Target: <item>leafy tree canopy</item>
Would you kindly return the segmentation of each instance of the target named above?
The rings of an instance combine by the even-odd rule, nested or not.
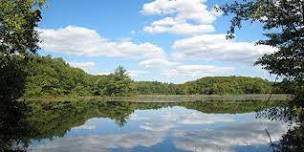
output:
[[[38,23],[41,19],[40,7],[45,3],[45,0],[0,0],[0,50],[1,54],[12,54],[17,52],[22,53],[34,52],[38,49],[37,42],[39,42],[38,35],[34,28],[38,26]]]
[[[0,97],[2,102],[10,102],[21,96],[23,94],[25,79],[25,73],[23,69],[23,65],[26,64],[24,58],[26,54],[30,54],[34,53],[38,48],[37,42],[39,42],[38,35],[35,29],[38,25],[38,23],[41,19],[40,12],[40,7],[46,2],[43,0],[0,0],[0,76]]]
[[[296,81],[296,84],[301,86],[303,90],[304,74],[304,4],[304,0],[243,0],[241,1],[235,1],[234,3],[228,4],[222,7],[223,12],[227,15],[229,14],[233,14],[230,30],[228,31],[227,38],[234,38],[235,28],[241,28],[243,21],[259,22],[262,23],[265,33],[263,34],[268,38],[264,40],[260,40],[257,44],[260,44],[272,46],[279,50],[274,53],[265,55],[257,60],[256,64],[260,65],[271,73],[286,79],[288,81]]]

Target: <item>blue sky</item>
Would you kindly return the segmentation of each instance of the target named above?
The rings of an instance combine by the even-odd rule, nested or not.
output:
[[[136,80],[154,80],[179,83],[199,78],[205,76],[232,75],[255,76],[271,79],[268,73],[253,65],[254,61],[265,53],[271,53],[276,49],[265,46],[255,46],[254,42],[259,39],[263,38],[261,25],[256,24],[245,23],[244,28],[237,31],[237,37],[233,40],[225,40],[225,33],[229,27],[229,16],[222,16],[221,13],[214,11],[214,6],[225,4],[228,1],[222,0],[178,0],[174,1],[164,0],[92,0],[88,1],[82,0],[49,0],[48,4],[43,10],[43,18],[39,28],[40,36],[43,42],[39,53],[43,55],[50,54],[56,57],[62,57],[73,66],[81,68],[87,72],[93,74],[106,74],[113,71],[118,65],[122,65],[128,70],[131,77]]]

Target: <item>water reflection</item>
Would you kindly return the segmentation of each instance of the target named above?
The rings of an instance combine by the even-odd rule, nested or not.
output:
[[[296,128],[281,119],[276,119],[270,120],[269,109],[282,109],[280,108],[271,108],[282,104],[274,103],[269,103],[265,106],[262,102],[231,102],[193,103],[152,103],[148,104],[117,102],[66,102],[41,104],[33,103],[31,112],[26,114],[26,118],[21,120],[31,127],[31,132],[13,139],[12,141],[19,141],[25,150],[32,151],[119,151],[208,151],[278,151],[293,144],[299,145],[303,138],[302,133],[303,127]],[[17,142],[7,144],[6,148],[11,148],[22,147]],[[264,106],[264,110],[258,114],[259,119],[256,119],[256,108]],[[297,139],[293,139],[293,134],[297,134]],[[4,133],[1,129],[0,136]]]
[[[25,120],[25,116],[24,114],[26,110],[25,106],[19,102],[12,100],[6,101],[6,99],[2,98],[0,106],[0,151],[5,151],[9,149],[12,151],[25,151],[25,148],[29,141],[24,138],[24,137],[28,136],[31,132],[31,127]],[[21,146],[16,146],[16,145],[20,145]],[[13,147],[15,148],[10,148]]]
[[[111,120],[107,118],[94,118],[87,121],[82,125],[71,129],[65,134],[63,138],[54,138],[51,140],[46,139],[41,141],[33,140],[33,144],[28,148],[32,151],[123,151],[164,151],[164,148],[174,151],[236,151],[256,149],[267,151],[271,150],[269,146],[269,139],[265,129],[268,129],[273,138],[272,141],[278,141],[283,134],[287,131],[288,127],[283,123],[279,121],[270,121],[266,119],[255,119],[255,112],[239,114],[205,113],[179,106],[167,105],[162,105],[165,107],[154,110],[148,107],[145,109],[140,104],[141,109],[137,109],[136,105],[128,105],[134,108],[131,112],[127,122],[122,126],[116,125],[115,120]]]
[[[209,128],[199,129],[191,131],[183,131],[177,132],[177,139],[176,144],[179,148],[190,151],[214,152],[215,151],[241,151],[240,149],[244,149],[243,151],[253,151],[254,148],[257,151],[271,151],[271,147],[267,147],[270,141],[265,130],[271,130],[271,135],[274,141],[278,141],[280,139],[281,135],[285,133],[287,126],[283,124],[273,122],[263,121],[246,121],[248,122],[236,123],[231,123],[219,128]]]
[[[290,127],[286,134],[285,134],[280,138],[279,142],[270,144],[273,148],[273,152],[303,152],[304,150],[304,99],[303,94],[302,96],[298,96],[292,101],[287,104],[289,105],[275,107],[271,108],[267,108],[258,112],[257,115],[260,118],[267,118],[273,120],[278,120],[286,122],[293,127]]]

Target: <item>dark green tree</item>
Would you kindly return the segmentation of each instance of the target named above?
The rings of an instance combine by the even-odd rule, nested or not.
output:
[[[18,142],[20,136],[28,132],[26,125],[23,120],[23,110],[25,109],[22,103],[16,101],[17,99],[23,95],[25,84],[25,75],[24,66],[27,62],[27,58],[38,49],[37,43],[39,42],[38,35],[35,29],[38,25],[38,23],[41,19],[39,7],[45,2],[40,0],[0,0],[0,151],[6,151],[10,149],[10,145],[17,144],[14,142]]]
[[[16,99],[22,95],[24,88],[24,79],[25,74],[21,66],[25,64],[25,60],[27,55],[35,52],[38,48],[37,42],[39,42],[38,35],[34,28],[38,26],[38,22],[42,19],[41,18],[39,7],[45,2],[40,0],[0,0],[0,64],[1,62],[0,69],[1,74],[0,81],[1,85],[0,94],[1,99],[5,96],[7,98]]]
[[[106,87],[106,95],[113,96],[124,96],[129,94],[132,93],[133,90],[132,81],[128,75],[126,69],[121,66],[118,66],[113,73],[109,75],[109,82]]]
[[[304,78],[304,0],[239,0],[221,7],[221,10],[227,15],[232,14],[233,16],[230,29],[227,34],[228,39],[234,37],[236,28],[241,28],[244,21],[257,22],[261,23],[263,25],[264,33],[266,39],[258,41],[256,45],[268,45],[277,48],[277,51],[271,54],[267,54],[257,60],[256,64],[260,65],[271,73],[273,73],[285,79],[281,82],[284,84],[292,84],[294,90],[303,90]],[[294,100],[300,102],[303,97],[301,97],[301,100]]]
[[[222,11],[227,15],[232,14],[233,16],[230,29],[227,35],[228,38],[233,38],[235,33],[235,28],[241,28],[243,21],[257,22],[262,23],[266,38],[267,39],[257,42],[258,45],[268,45],[276,48],[279,50],[271,54],[267,54],[257,60],[256,64],[260,65],[271,73],[275,74],[289,82],[295,82],[293,88],[297,88],[294,90],[303,90],[304,74],[304,9],[304,0],[243,0],[241,1],[235,1],[234,3],[228,4],[222,7]]]

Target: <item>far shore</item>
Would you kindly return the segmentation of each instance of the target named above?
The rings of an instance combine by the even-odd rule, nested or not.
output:
[[[124,102],[136,102],[143,103],[156,102],[154,103],[163,102],[197,102],[220,101],[288,101],[293,99],[293,95],[285,94],[245,94],[243,95],[143,95],[125,96],[121,97],[115,96],[116,97],[104,96],[56,96],[38,97],[34,97],[22,99],[22,100],[29,101],[37,102],[41,101],[44,102],[48,102],[73,101],[96,101],[107,102],[111,101]]]

